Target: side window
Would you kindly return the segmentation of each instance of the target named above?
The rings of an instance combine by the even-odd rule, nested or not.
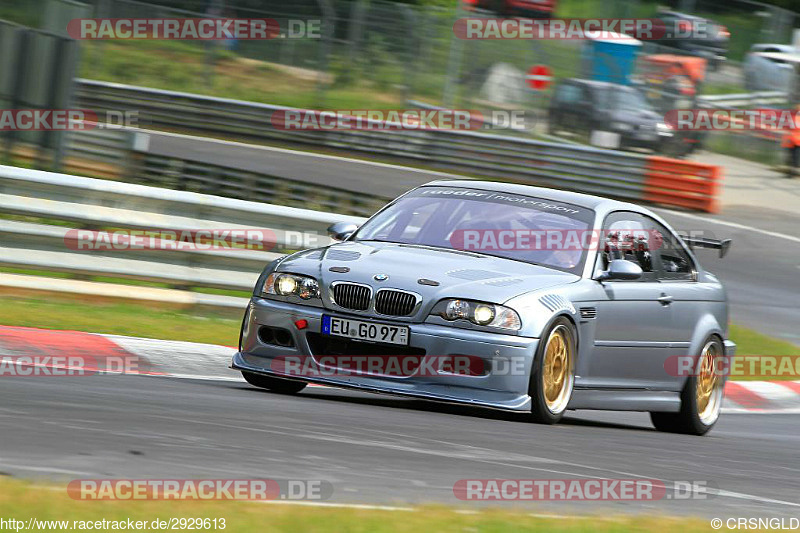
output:
[[[642,269],[644,273],[642,281],[655,281],[654,263],[651,251],[651,238],[645,221],[640,214],[629,212],[616,212],[609,215],[604,222],[602,236],[603,240],[600,257],[600,265],[602,269],[607,269],[610,262],[615,259],[624,259],[638,264]]]
[[[653,241],[659,244],[658,249],[652,250],[658,257],[657,278],[667,280],[695,280],[695,267],[692,260],[679,241],[666,227],[654,220],[646,217],[649,226],[653,236]]]
[[[580,101],[581,92],[580,88],[574,85],[570,84],[565,84],[560,87],[557,95],[557,99],[559,103],[571,104]]]
[[[674,16],[666,14],[662,14],[659,18],[662,22],[664,26],[665,31],[668,33],[674,33],[677,24],[677,20]]]

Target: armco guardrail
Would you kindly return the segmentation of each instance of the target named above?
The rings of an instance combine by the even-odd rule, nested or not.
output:
[[[275,159],[269,160],[269,147],[259,145],[225,144],[212,139],[126,127],[122,128],[99,128],[73,131],[68,134],[68,150],[64,168],[65,172],[127,181],[164,188],[316,210],[326,210],[354,216],[370,216],[392,198],[411,187],[372,186],[365,189],[363,179],[358,185],[339,187],[332,185],[338,181],[331,176],[310,175],[304,165],[288,165],[283,161],[280,172],[274,168]],[[292,151],[294,158],[311,163],[321,160],[303,152]],[[235,167],[219,164],[218,159],[229,162],[235,161],[239,166]],[[370,176],[369,186],[376,182],[374,176]],[[347,173],[338,168],[340,176]]]
[[[308,182],[299,172],[297,179],[289,180],[259,172],[228,167],[203,161],[194,161],[186,158],[147,153],[137,159],[137,163],[132,169],[138,181],[150,185],[269,203],[321,210],[359,216],[370,216],[388,201],[390,197],[373,195],[363,191],[354,191],[330,185],[322,187],[318,184]]]
[[[381,155],[438,169],[445,169],[470,175],[535,184],[638,201],[646,201],[647,168],[652,158],[645,155],[475,132],[396,130],[363,130],[289,131],[274,127],[271,121],[273,112],[288,110],[284,107],[89,80],[78,80],[78,105],[98,111],[138,111],[141,127],[171,130],[270,144],[275,143]],[[695,209],[713,209],[717,183],[705,180],[691,190],[676,190],[676,195],[662,195],[660,202],[670,205],[693,205]],[[692,170],[693,163],[681,162],[682,173],[703,172],[701,165]],[[715,181],[721,172],[715,172]]]
[[[304,244],[325,245],[330,242],[325,232],[330,224],[339,221],[364,222],[361,218],[158,188],[5,166],[0,166],[0,212],[35,217],[44,221],[69,222],[82,228],[104,229],[185,230],[241,229],[262,230],[274,244],[269,251],[237,248],[225,249],[183,249],[175,251],[148,249],[119,249],[111,245],[88,253],[70,246],[69,228],[60,225],[0,219],[0,265],[61,271],[90,276],[108,276],[166,283],[172,286],[250,290],[264,265],[285,251],[306,248]],[[302,238],[301,233],[314,236],[313,242]]]
[[[780,91],[762,91],[758,92],[711,95],[706,95],[698,97],[698,102],[701,107],[718,108],[735,108],[750,107],[770,105],[785,105],[788,100],[788,94]]]

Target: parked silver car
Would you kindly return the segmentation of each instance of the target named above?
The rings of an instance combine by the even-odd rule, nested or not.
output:
[[[239,348],[231,364],[252,384],[278,392],[295,393],[312,383],[531,413],[533,419],[550,424],[559,420],[567,409],[648,410],[658,430],[705,434],[718,420],[726,377],[713,366],[734,356],[735,344],[728,340],[728,307],[725,291],[715,276],[702,268],[686,243],[657,215],[637,205],[581,194],[513,184],[459,180],[433,182],[412,190],[387,205],[360,227],[341,223],[330,227],[331,236],[343,242],[290,255],[269,264],[258,280],[244,318]],[[393,358],[401,358],[405,372],[390,372],[384,365]],[[690,373],[675,372],[676,360],[692,360]],[[700,239],[695,244],[725,249],[729,243]],[[358,357],[377,360],[377,366],[353,366]],[[452,360],[460,358],[469,363],[456,371]]]
[[[791,45],[773,44],[754,44],[747,55],[743,64],[744,86],[749,91],[782,91],[789,92],[792,88],[794,73],[793,65],[781,59],[780,55],[787,54],[796,56],[800,54],[800,50]]]

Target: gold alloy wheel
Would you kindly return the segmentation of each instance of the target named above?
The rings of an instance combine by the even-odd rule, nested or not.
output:
[[[542,372],[544,400],[549,411],[555,414],[562,412],[566,407],[571,395],[574,378],[573,367],[573,345],[568,338],[569,334],[567,327],[563,325],[559,325],[551,331],[545,348]]]
[[[708,341],[701,352],[699,368],[696,380],[696,403],[698,416],[704,424],[710,425],[717,419],[721,405],[723,393],[723,380],[717,370],[717,360],[722,354],[716,341]]]

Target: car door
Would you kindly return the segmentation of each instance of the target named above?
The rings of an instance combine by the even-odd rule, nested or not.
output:
[[[655,39],[656,43],[662,46],[677,47],[676,39],[670,37],[676,35],[677,25],[677,19],[674,15],[666,13],[661,13],[658,18],[663,25],[663,35],[660,35],[659,38]]]
[[[574,123],[574,130],[584,134],[589,134],[594,128],[594,123],[596,119],[595,114],[595,103],[596,101],[595,88],[588,85],[579,86],[580,91],[578,95],[578,99],[576,103],[573,107]]]
[[[596,314],[592,355],[582,384],[587,387],[598,388],[610,387],[655,389],[662,390],[671,386],[672,377],[666,375],[663,365],[674,335],[672,305],[659,300],[663,292],[662,285],[658,279],[651,247],[658,247],[652,243],[647,221],[639,213],[620,211],[608,214],[602,226],[604,237],[616,236],[622,244],[629,238],[636,238],[636,246],[618,246],[620,252],[614,252],[613,246],[598,255],[597,271],[604,270],[614,254],[638,264],[644,272],[639,280],[610,280],[598,282],[600,298],[596,303]]]
[[[758,90],[788,91],[791,87],[791,79],[794,74],[794,68],[786,62],[778,59],[761,57],[762,68],[758,78]],[[764,52],[781,53],[786,51],[777,47],[766,48]]]
[[[548,117],[549,122],[548,126],[550,134],[557,133],[560,129],[564,127],[565,110],[569,107],[569,101],[572,84],[568,82],[563,82],[556,86],[550,103]]]
[[[759,56],[756,61],[755,78],[756,86],[752,89],[759,90],[768,89],[772,87],[776,87],[776,84],[779,70],[775,61],[771,59]],[[765,52],[776,53],[782,51],[778,48],[770,47],[763,50]]]
[[[583,87],[575,83],[569,81],[562,84],[558,87],[554,96],[555,103],[553,111],[550,115],[551,125],[551,131],[554,132],[560,129],[573,132],[577,130],[581,123],[580,114],[580,108],[585,101],[586,95]]]
[[[671,356],[684,356],[689,355],[691,337],[705,307],[704,303],[708,297],[708,287],[697,281],[697,269],[694,259],[682,243],[672,231],[651,217],[643,216],[654,241],[661,243],[653,252],[656,276],[660,285],[660,298],[663,305],[669,306],[669,322],[664,325],[669,328],[669,345],[663,355],[664,361]],[[682,381],[677,376],[664,376],[676,390]]]

